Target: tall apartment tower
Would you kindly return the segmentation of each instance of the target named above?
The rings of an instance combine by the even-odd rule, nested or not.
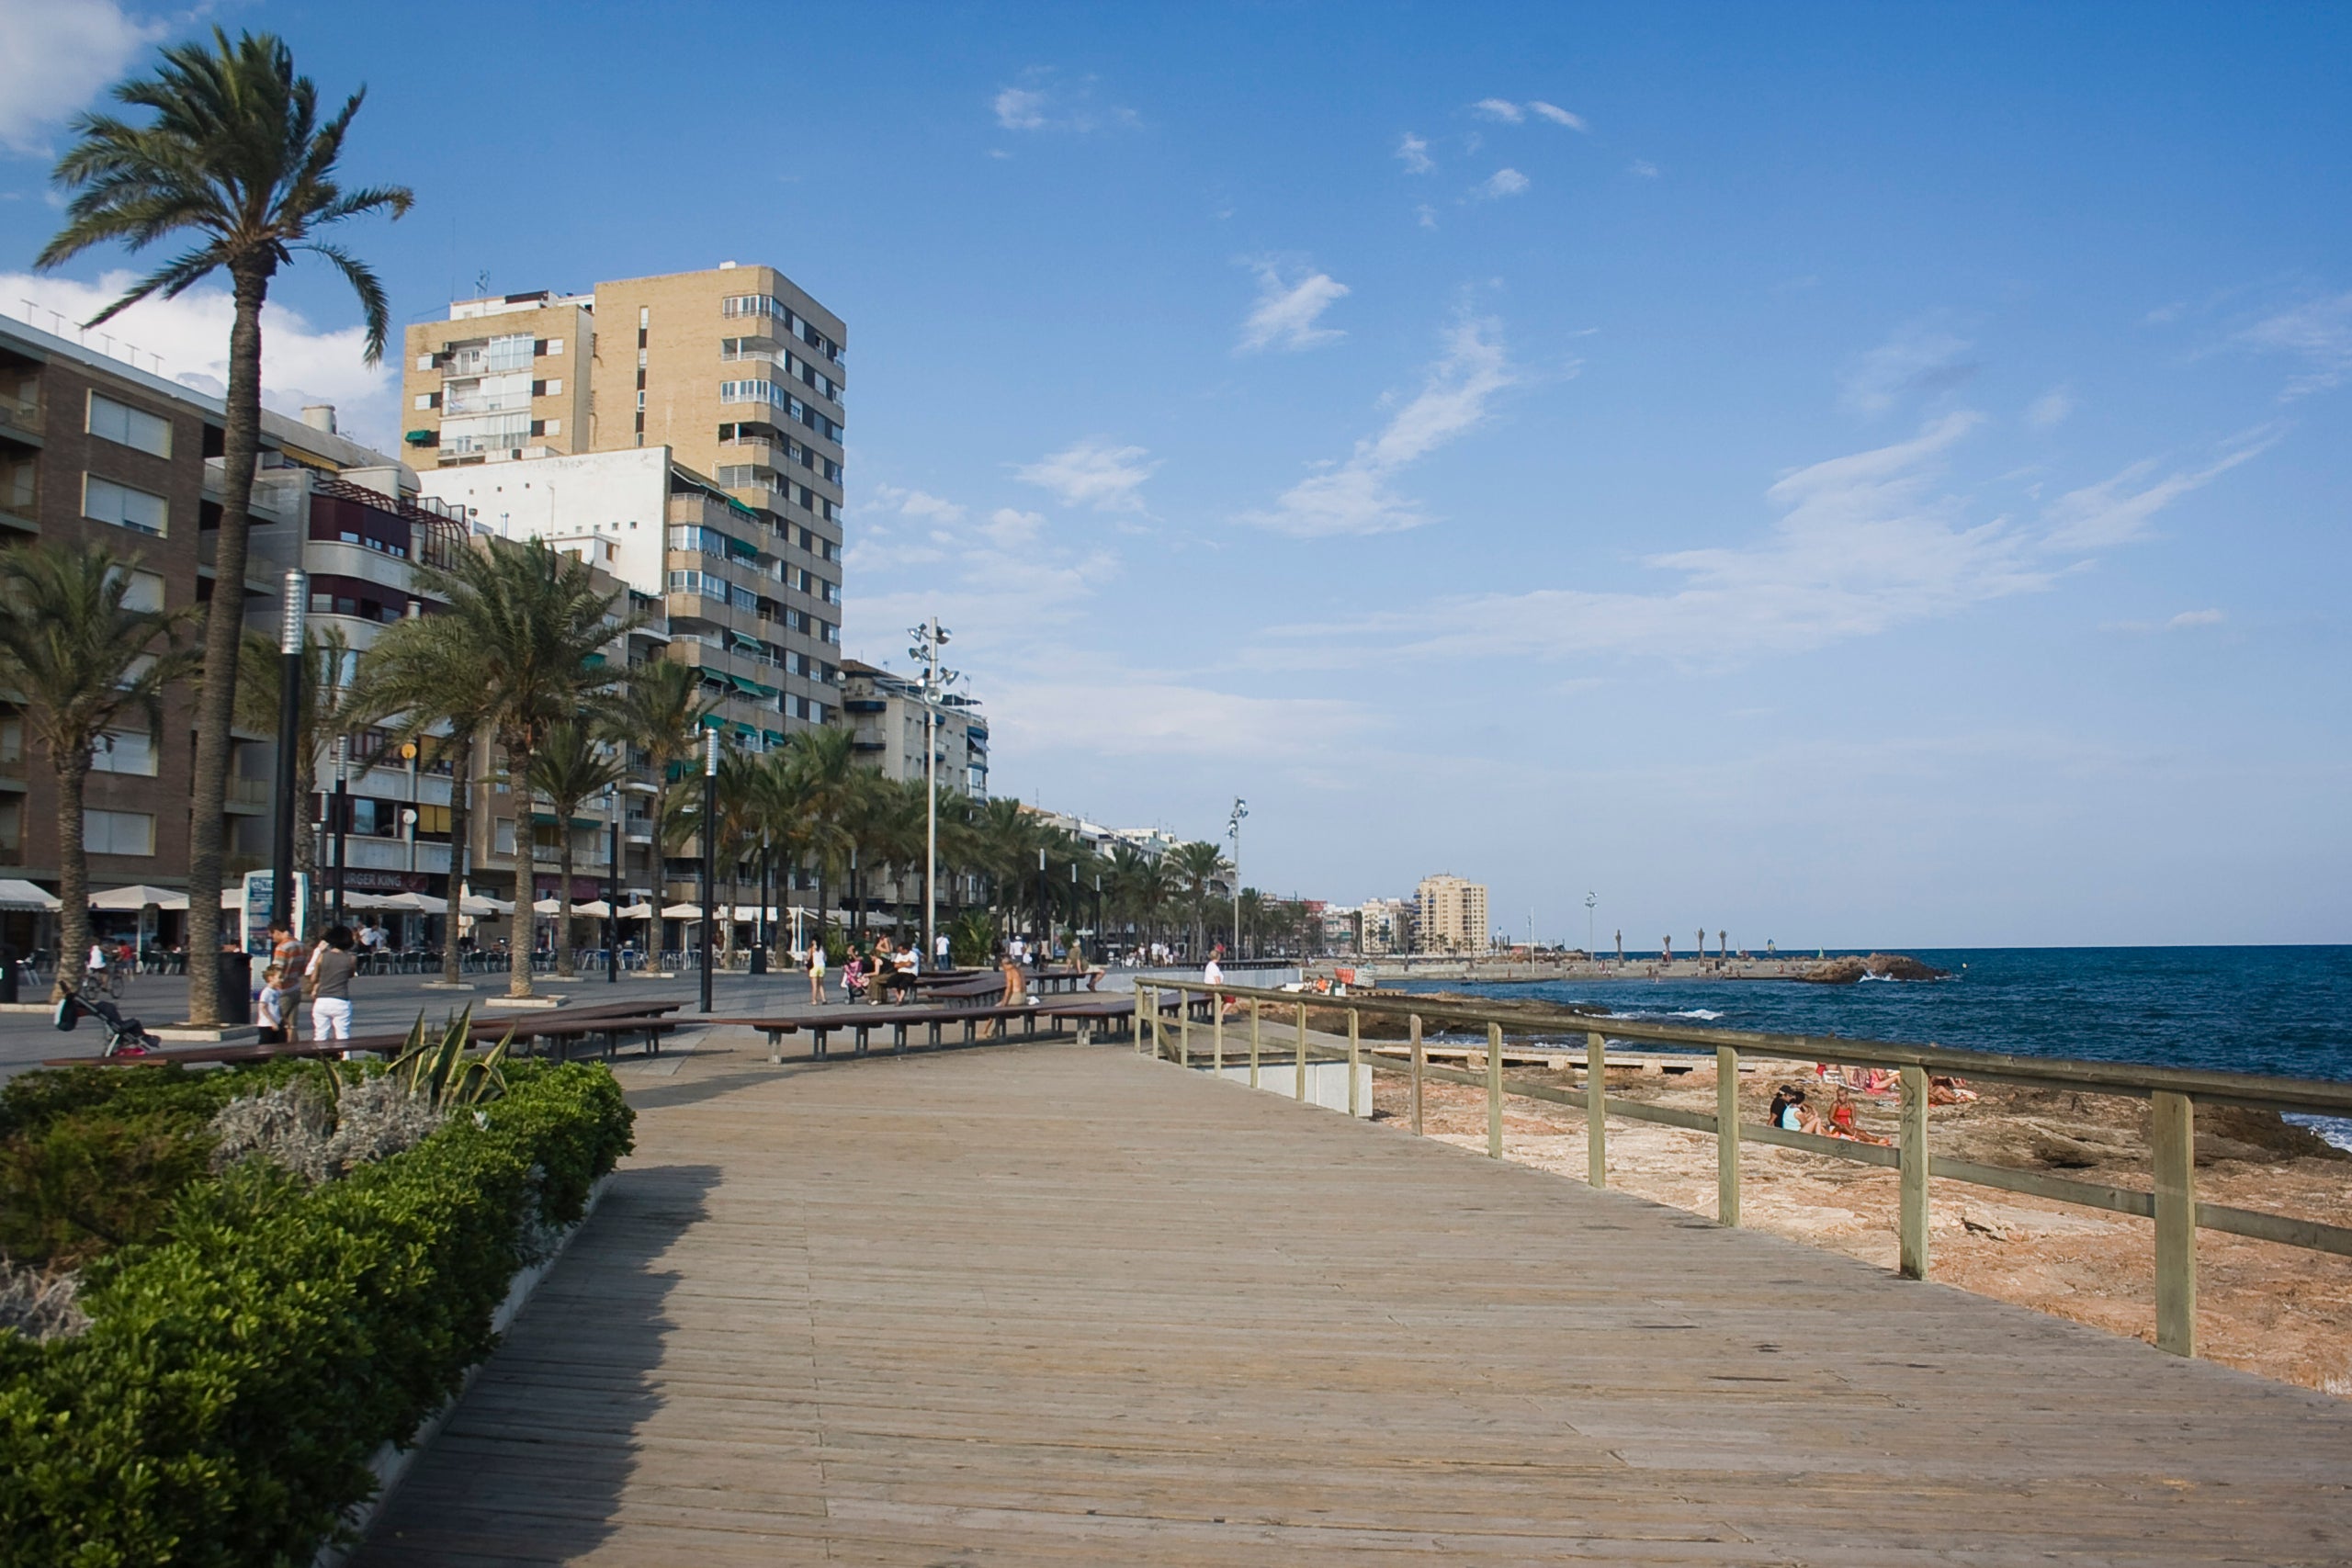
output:
[[[1474,953],[1487,951],[1490,943],[1487,886],[1445,873],[1423,878],[1417,890],[1416,949],[1420,952]]]
[[[708,270],[599,283],[591,294],[527,293],[452,303],[448,319],[407,329],[403,378],[405,450],[427,493],[467,507],[476,526],[591,551],[638,591],[663,597],[673,637],[665,656],[698,665],[737,733],[755,748],[840,715],[844,323],[775,268],[728,264]]]

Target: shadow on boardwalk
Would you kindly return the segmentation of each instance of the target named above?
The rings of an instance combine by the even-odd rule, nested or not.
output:
[[[700,1223],[722,1172],[712,1165],[631,1166],[615,1179],[591,1220],[534,1296],[439,1436],[414,1466],[354,1562],[355,1567],[422,1562],[563,1562],[588,1557],[605,1540],[638,1464],[636,1435],[663,1403],[660,1372],[672,1321],[664,1310],[682,1276],[661,1265],[678,1236]]]
[[[640,1152],[379,1526],[367,1568],[593,1563],[610,1568],[771,1568],[785,1563],[1395,1563],[1401,1553],[1487,1565],[1566,1561],[1908,1567],[2352,1562],[2352,1405],[1813,1249],[1363,1123],[1107,1047],[1027,1045],[759,1073],[717,1049],[685,1060],[674,1079],[635,1087]]]

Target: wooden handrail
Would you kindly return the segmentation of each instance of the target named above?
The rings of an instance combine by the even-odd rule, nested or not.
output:
[[[2157,1346],[2182,1356],[2195,1356],[2195,1232],[2200,1228],[2352,1258],[2352,1228],[2198,1201],[2194,1190],[2194,1105],[2199,1102],[2352,1115],[2352,1083],[1953,1049],[1870,1040],[1692,1027],[1645,1021],[1560,1016],[1526,1008],[1428,998],[1350,995],[1329,997],[1190,980],[1139,981],[1136,1045],[1143,1050],[1142,1009],[1151,1012],[1150,1054],[1164,1056],[1161,994],[1175,995],[1182,1063],[1188,1066],[1192,1002],[1207,1001],[1221,1048],[1223,998],[1250,1002],[1254,1089],[1259,1015],[1269,1000],[1295,1011],[1297,1063],[1295,1093],[1303,1101],[1308,1060],[1346,1063],[1351,1112],[1356,1111],[1361,1014],[1407,1020],[1408,1061],[1371,1060],[1372,1070],[1409,1075],[1412,1132],[1421,1132],[1421,1086],[1425,1077],[1487,1089],[1488,1155],[1502,1156],[1502,1099],[1512,1094],[1582,1109],[1586,1112],[1589,1183],[1606,1185],[1606,1118],[1614,1116],[1713,1134],[1718,1137],[1718,1219],[1739,1224],[1740,1145],[1760,1142],[1897,1170],[1899,1272],[1918,1280],[1928,1275],[1928,1181],[1933,1177],[2151,1219],[2155,1227]],[[2153,1192],[1933,1156],[1928,1147],[1928,1073],[2146,1099],[2152,1102]],[[1899,1136],[1892,1147],[1737,1121],[1737,1075],[1741,1053],[1768,1059],[1900,1068]],[[1606,1042],[1612,1037],[1711,1050],[1718,1071],[1717,1109],[1713,1114],[1611,1097],[1606,1091]],[[1502,1070],[1504,1030],[1512,1027],[1587,1036],[1582,1088],[1507,1082]],[[1421,1045],[1428,1021],[1484,1025],[1488,1039],[1483,1074],[1430,1066]],[[1307,1007],[1342,1010],[1348,1016],[1346,1052],[1308,1047]],[[1727,1120],[1737,1135],[1721,1137]]]

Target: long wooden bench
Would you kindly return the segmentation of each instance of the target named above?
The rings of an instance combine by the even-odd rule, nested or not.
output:
[[[1041,1019],[1055,1025],[1076,1023],[1081,1043],[1090,1043],[1097,1026],[1133,1016],[1132,997],[1099,997],[1060,1001],[1034,998],[1021,1004],[975,1007],[907,1006],[813,1008],[772,1014],[712,1019],[710,1023],[752,1028],[767,1036],[770,1062],[781,1062],[783,1037],[799,1032],[810,1036],[813,1058],[828,1057],[831,1036],[845,1032],[853,1036],[853,1055],[867,1055],[875,1031],[889,1030],[892,1054],[904,1054],[910,1047],[910,1031],[923,1031],[922,1048],[938,1049],[950,1044],[977,1045],[987,1040],[1011,1041],[1015,1037],[1006,1029],[984,1037],[978,1032],[979,1024],[1021,1020],[1024,1026],[1023,1039],[1036,1039]],[[942,1033],[950,1025],[961,1025],[961,1039],[950,1042]]]
[[[523,1015],[493,1015],[472,1018],[469,1027],[469,1044],[479,1046],[509,1038],[535,1045],[547,1041],[565,1042],[559,1059],[569,1059],[569,1041],[602,1037],[605,1060],[614,1059],[622,1038],[643,1034],[647,1055],[659,1055],[661,1037],[685,1026],[685,1021],[666,1018],[682,1005],[672,1001],[552,1010]],[[44,1066],[176,1064],[185,1066],[248,1064],[281,1058],[338,1057],[352,1051],[390,1055],[405,1048],[408,1030],[339,1040],[173,1047],[135,1055],[51,1058]]]

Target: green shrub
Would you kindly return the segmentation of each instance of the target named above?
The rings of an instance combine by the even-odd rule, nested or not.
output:
[[[459,1115],[413,1150],[313,1189],[258,1161],[182,1189],[157,1243],[118,1250],[86,1269],[78,1304],[92,1319],[86,1333],[37,1344],[0,1332],[0,1543],[7,1561],[76,1568],[170,1563],[218,1568],[303,1563],[374,1485],[365,1461],[384,1440],[405,1442],[492,1346],[489,1321],[516,1267],[519,1221],[535,1189],[547,1220],[565,1224],[580,1217],[590,1188],[628,1149],[631,1115],[609,1073],[594,1066],[511,1065],[506,1097]]]
[[[0,1256],[29,1266],[71,1268],[110,1249],[146,1240],[165,1222],[182,1189],[208,1175],[212,1142],[200,1117],[183,1110],[142,1110],[124,1115],[116,1107],[103,1105],[54,1116],[34,1129],[0,1143]]]

